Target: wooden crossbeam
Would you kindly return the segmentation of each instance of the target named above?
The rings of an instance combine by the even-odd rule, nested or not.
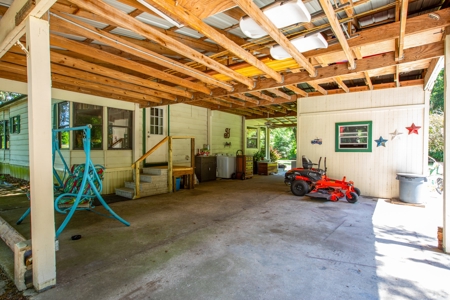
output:
[[[370,77],[368,71],[364,71],[363,73],[364,73],[365,80],[367,85],[368,85],[370,90],[373,90],[373,85]]]
[[[244,84],[251,89],[254,85],[253,80],[250,79],[234,71],[206,56],[188,47],[180,42],[141,22],[131,17],[119,10],[101,1],[87,0],[71,0],[71,2],[82,8],[90,11],[122,27],[135,32],[147,38],[155,41],[174,51],[203,65],[238,81]]]
[[[356,64],[355,63],[355,58],[349,46],[338,19],[337,18],[333,8],[329,0],[319,0],[323,10],[326,15],[333,30],[348,60],[349,65],[349,69],[355,69]]]
[[[278,82],[282,81],[281,75],[263,63],[258,59],[229,39],[225,37],[216,30],[191,13],[181,5],[176,5],[173,1],[159,0],[153,0],[151,1],[166,11],[176,15],[179,18],[186,24],[213,40],[223,47],[263,72]],[[249,86],[250,90],[253,86]]]
[[[400,17],[400,30],[399,35],[396,46],[397,50],[396,51],[396,56],[397,60],[402,60],[404,55],[404,43],[406,27],[406,22],[408,10],[408,5],[409,1],[407,0],[401,0]]]
[[[343,81],[341,77],[337,76],[338,77],[334,77],[333,80],[338,84],[341,89],[342,89],[347,93],[349,92],[349,88],[347,86]]]
[[[313,65],[295,48],[285,35],[281,33],[262,11],[256,5],[253,1],[249,0],[234,0],[235,3],[239,5],[241,9],[245,12],[274,39],[274,41],[284,48],[293,58],[296,62],[306,70],[311,76],[315,77],[317,74],[315,69]]]
[[[293,100],[292,97],[281,91],[277,89],[272,89],[268,90],[269,92],[274,94],[278,96],[289,100]]]
[[[259,100],[255,99],[254,99],[243,94],[240,94],[239,93],[231,95],[234,97],[250,103],[259,104],[260,102]]]
[[[274,98],[268,95],[261,93],[263,92],[255,91],[249,91],[248,93],[255,96],[259,98],[267,101],[272,102],[274,101]]]
[[[308,95],[308,93],[299,88],[295,85],[285,85],[284,87],[292,91],[298,95],[305,97],[309,96]]]
[[[67,15],[62,16],[58,14],[53,14],[54,18],[52,20],[51,26],[55,29],[59,26],[64,27],[72,31],[72,34],[80,34],[80,35],[91,39],[96,40],[120,50],[142,58],[146,60],[187,75],[197,79],[208,84],[212,84],[230,91],[234,88],[230,84],[222,82],[204,73],[159,54],[137,45],[103,30],[94,27],[77,19]],[[184,85],[181,82],[180,85]]]
[[[317,83],[312,81],[308,81],[307,83],[311,86],[315,88],[314,89],[324,95],[328,94],[326,93],[328,92]]]

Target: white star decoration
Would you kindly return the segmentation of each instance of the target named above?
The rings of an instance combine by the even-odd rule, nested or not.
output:
[[[401,136],[399,136],[403,134],[402,132],[398,132],[397,128],[394,132],[388,134],[392,135],[391,140],[400,139]]]

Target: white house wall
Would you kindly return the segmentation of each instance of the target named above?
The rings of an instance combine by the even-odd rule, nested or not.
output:
[[[242,117],[237,115],[227,113],[219,111],[211,111],[211,152],[213,155],[220,154],[234,156],[238,150],[242,150]],[[230,129],[230,138],[225,138],[224,136],[226,127]],[[231,146],[226,146],[225,143],[231,143]]]
[[[327,157],[328,177],[339,179],[346,175],[347,180],[352,180],[361,191],[363,195],[385,198],[397,198],[399,194],[399,182],[396,178],[396,173],[426,173],[424,165],[427,155],[428,124],[427,120],[429,94],[425,92],[419,87],[404,87],[406,88],[389,89],[355,93],[316,97],[310,99],[301,97],[298,101],[299,114],[298,121],[298,163],[304,154],[315,163],[322,157]],[[353,122],[356,121],[372,121],[372,152],[335,152],[335,123],[342,122]],[[408,127],[413,123],[422,127],[417,134],[408,135],[408,130],[404,127]],[[381,136],[388,141],[385,147],[377,147],[375,140]],[[391,140],[390,134],[396,130],[403,133],[399,139]],[[322,145],[311,144],[311,139],[322,138]]]

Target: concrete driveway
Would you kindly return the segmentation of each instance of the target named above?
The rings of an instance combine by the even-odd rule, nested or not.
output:
[[[57,253],[57,287],[32,297],[36,299],[288,299],[450,299],[450,257],[437,249],[436,232],[439,219],[436,215],[443,201],[438,197],[431,198],[425,208],[392,204],[384,200],[362,197],[355,205],[344,201],[330,202],[291,195],[281,175],[256,176],[248,180],[221,180],[199,184],[194,190],[182,190],[176,193],[114,203],[110,206],[132,225],[127,227],[117,221],[89,212],[77,212],[60,237],[60,249]],[[26,202],[2,210],[0,201],[0,215],[13,224],[26,208]],[[29,239],[29,219],[19,226],[14,226]],[[80,240],[72,241],[70,237],[76,234],[83,235]],[[56,224],[62,223],[62,215],[56,215]],[[105,212],[99,206],[97,212]]]

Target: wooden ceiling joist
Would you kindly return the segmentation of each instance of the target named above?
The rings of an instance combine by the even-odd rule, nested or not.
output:
[[[349,66],[351,70],[355,69],[355,58],[352,51],[349,46],[338,19],[330,2],[330,0],[319,0],[321,6],[325,13],[334,32],[347,58]]]
[[[135,19],[131,17],[119,10],[103,2],[91,0],[71,0],[69,1],[80,7],[108,19],[122,27],[135,32],[164,46],[172,50],[205,66],[232,78],[244,84],[251,89],[254,85],[254,81],[234,71],[206,56],[192,49],[187,47],[182,43]]]
[[[159,54],[148,50],[119,37],[89,25],[67,15],[62,16],[54,14],[51,14],[56,18],[51,22],[51,27],[57,27],[57,25],[70,29],[73,33],[77,33],[88,38],[99,41],[122,51],[127,52],[136,56],[186,75],[197,79],[208,84],[214,85],[230,91],[234,88],[230,84],[220,81],[204,73]]]
[[[318,92],[324,95],[328,94],[326,93],[328,92],[317,83],[313,81],[308,81],[307,83],[311,86]]]
[[[405,34],[406,26],[406,22],[408,10],[408,6],[409,0],[400,0],[401,1],[400,16],[400,29],[399,36],[396,42],[396,48],[397,48],[396,52],[396,56],[397,60],[401,60],[403,59],[404,47]]]
[[[252,95],[261,99],[266,100],[264,101],[274,102],[274,98],[261,92],[257,91],[249,91],[248,93]]]
[[[186,24],[213,40],[223,47],[242,59],[255,67],[278,82],[282,82],[282,78],[281,75],[263,63],[257,58],[229,39],[225,37],[216,30],[197,17],[192,15],[188,10],[177,3],[171,1],[161,0],[152,0],[152,3],[155,3],[166,11],[176,15],[178,17]],[[249,86],[250,90],[253,87]]]
[[[285,85],[284,87],[303,97],[308,97],[308,93],[299,88],[295,85]]]
[[[338,77],[334,77],[333,79],[339,86],[339,87],[347,93],[349,92],[349,88],[347,86],[343,81],[341,77],[337,76]]]
[[[285,99],[293,101],[297,98],[295,97],[293,97],[277,89],[272,89],[268,90],[269,92],[274,94]]]
[[[281,33],[262,11],[259,9],[253,1],[243,0],[234,0],[234,2],[256,22],[260,26],[269,34],[272,39],[286,50],[300,66],[302,66],[313,78],[317,75],[316,71],[313,65],[295,48],[285,35]]]

